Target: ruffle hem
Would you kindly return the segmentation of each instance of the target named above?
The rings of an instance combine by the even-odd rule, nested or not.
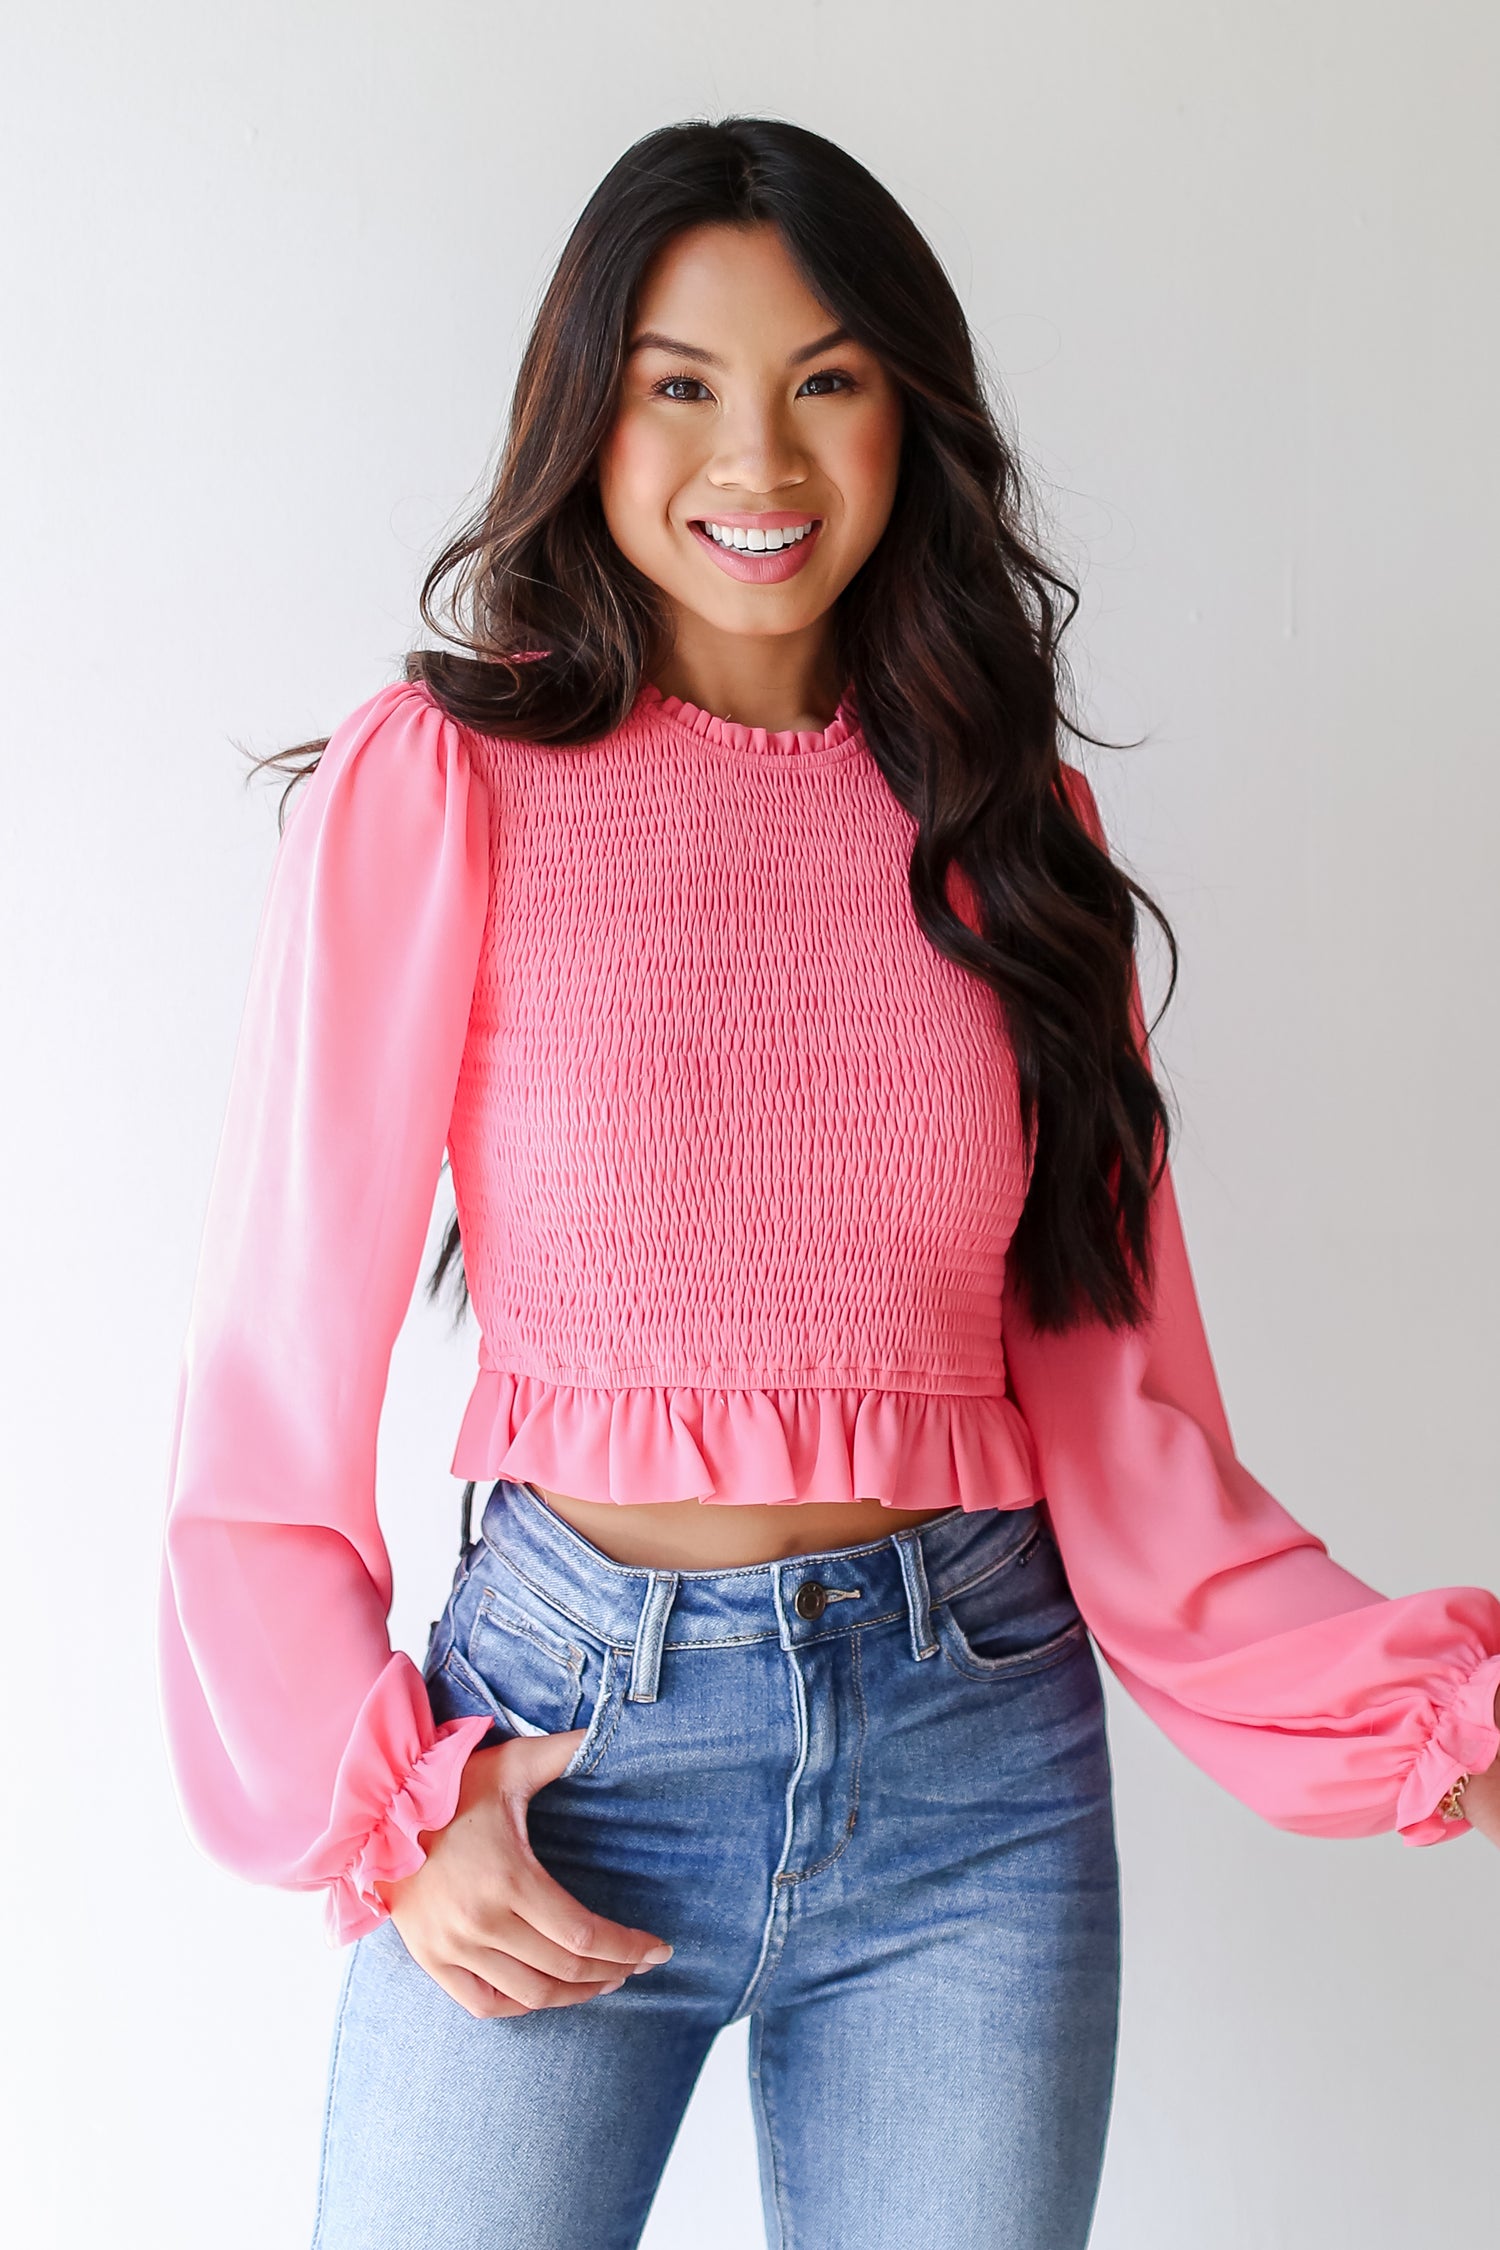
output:
[[[590,1501],[631,1505],[693,1499],[722,1504],[828,1503],[872,1498],[894,1508],[957,1505],[968,1511],[1025,1507],[1042,1496],[1033,1438],[1019,1407],[1006,1394],[944,1395],[859,1389],[642,1387],[578,1387],[509,1371],[481,1369],[462,1421],[450,1467],[457,1477],[527,1481]]]

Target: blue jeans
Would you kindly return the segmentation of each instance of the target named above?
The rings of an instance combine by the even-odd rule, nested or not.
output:
[[[717,2031],[745,2015],[767,2239],[778,2250],[1080,2250],[1096,2199],[1115,2066],[1120,1904],[1100,1673],[1042,1509],[947,1514],[879,1542],[733,1570],[674,1573],[623,1568],[602,1555],[522,1483],[500,1479],[461,1558],[424,1667],[437,1718],[489,1711],[492,1734],[587,1729],[567,1771],[531,1801],[530,1838],[545,1866],[591,1908],[671,1942],[672,1960],[583,2005],[477,2021],[413,1962],[390,1920],[351,1945],[333,2040],[314,2250],[622,2250],[636,2243],[694,2083]]]

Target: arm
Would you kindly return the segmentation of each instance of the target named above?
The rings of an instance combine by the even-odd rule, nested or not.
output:
[[[160,1583],[158,1658],[164,1725],[180,1799],[191,1830],[209,1854],[252,1880],[328,1891],[329,1934],[343,1942],[375,1926],[389,1912],[373,1885],[413,1871],[425,1857],[417,1835],[452,1818],[464,1762],[488,1724],[470,1717],[435,1726],[421,1671],[388,1640],[392,1577],[375,1510],[376,1437],[392,1349],[415,1285],[448,1128],[488,900],[488,835],[484,786],[470,769],[462,733],[417,687],[384,688],[343,722],[292,803],[263,907],[206,1216],[178,1385]]]
[[[1429,1844],[1465,1831],[1438,1814],[1439,1801],[1462,1772],[1487,1769],[1500,1749],[1500,1601],[1480,1588],[1444,1588],[1388,1600],[1338,1565],[1236,1457],[1203,1326],[1170,1174],[1154,1196],[1155,1283],[1152,1316],[1142,1331],[1110,1331],[1094,1320],[1062,1335],[1036,1333],[1008,1285],[1003,1319],[1011,1387],[1035,1438],[1050,1517],[1079,1606],[1107,1662],[1133,1697],[1188,1756],[1274,1825],[1304,1833],[1344,1837],[1397,1829],[1409,1844]],[[1101,844],[1104,836],[1088,783],[1068,770],[1085,819]],[[1147,1036],[1136,982],[1136,1033],[1144,1052]]]

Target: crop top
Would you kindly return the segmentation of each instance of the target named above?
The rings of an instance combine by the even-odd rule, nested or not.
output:
[[[393,1347],[416,1285],[446,1148],[479,1338],[477,1374],[450,1463],[456,1476],[529,1480],[594,1501],[806,1502],[871,1498],[899,1507],[1016,1508],[1043,1499],[1082,1615],[1115,1675],[1183,1752],[1275,1825],[1329,1837],[1393,1830],[1422,1845],[1462,1831],[1437,1810],[1452,1782],[1499,1751],[1500,1601],[1476,1587],[1384,1597],[1339,1566],[1236,1457],[1196,1298],[1169,1171],[1154,1192],[1152,1316],[1141,1329],[1033,1330],[1005,1261],[1026,1190],[1015,1073],[997,995],[930,945],[906,886],[914,828],[867,749],[850,693],[825,730],[774,732],[717,717],[646,682],[619,727],[589,745],[540,746],[460,727],[419,684],[385,686],[344,719],[289,808],[261,914],[199,1252],[172,1430],[160,1582],[158,1684],[179,1801],[201,1847],[250,1879],[325,1891],[330,1941],[360,1936],[389,1912],[374,1886],[422,1864],[421,1835],[453,1817],[463,1763],[490,1723],[468,1715],[435,1725],[421,1670],[388,1639],[393,1577],[375,1509],[377,1432]],[[1063,769],[1083,819],[1105,840],[1088,782]]]

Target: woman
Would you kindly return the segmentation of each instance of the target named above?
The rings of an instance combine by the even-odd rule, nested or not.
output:
[[[1077,598],[1026,539],[1016,466],[984,399],[963,314],[932,252],[889,194],[837,147],[787,124],[738,118],[650,133],[612,168],[572,232],[526,348],[496,487],[422,589],[452,580],[450,650],[419,652],[326,741],[273,760],[312,775],[280,846],[260,931],[197,1279],[173,1451],[160,1628],[166,1721],[186,1811],[206,1848],[251,1878],[327,1890],[333,1935],[351,1944],[330,2078],[317,2247],[635,2243],[695,2076],[717,2030],[747,2014],[768,2235],[777,2243],[1062,2250],[1087,2238],[1114,2068],[1119,1926],[1109,1767],[1094,1641],[1174,1742],[1271,1822],[1315,1835],[1500,1833],[1500,1602],[1462,1587],[1388,1600],[1338,1567],[1236,1459],[1199,1318],[1133,965],[1138,885],[1113,864],[1087,782],[1063,761],[1060,632]],[[460,1563],[421,1672],[388,1642],[391,1572],[374,1510],[376,1423],[447,1147],[458,1210],[432,1284],[458,1254],[484,1333],[452,1470],[468,1479]]]

